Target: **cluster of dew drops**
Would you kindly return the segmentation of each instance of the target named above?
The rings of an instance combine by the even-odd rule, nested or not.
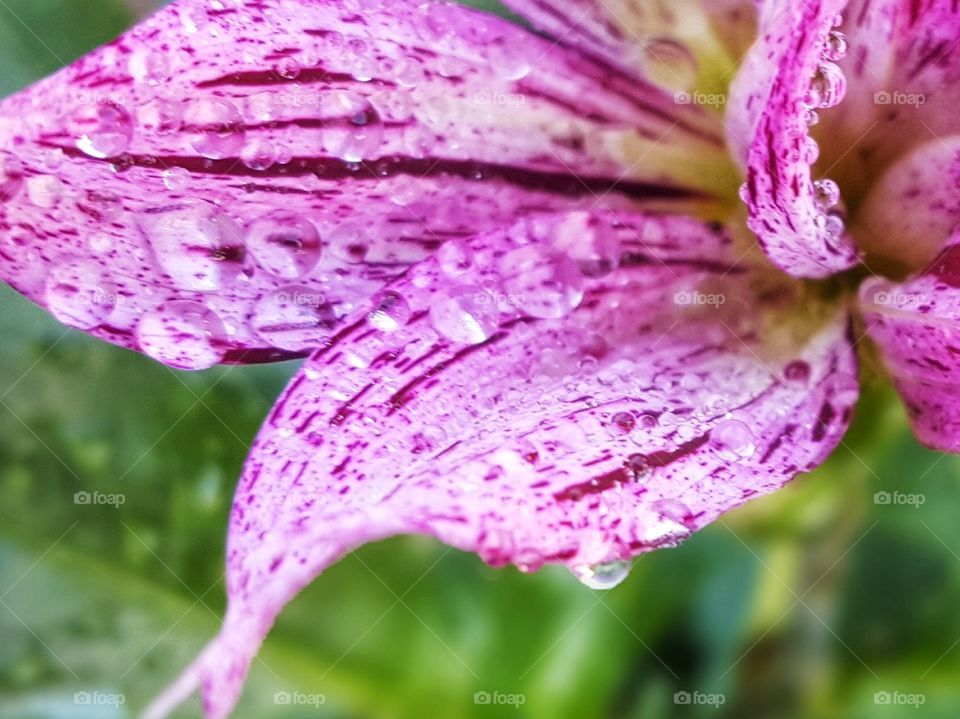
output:
[[[274,210],[242,226],[215,205],[201,200],[185,200],[161,213],[140,215],[136,221],[158,263],[182,291],[202,293],[221,292],[250,277],[244,264],[249,256],[269,275],[291,282],[257,300],[250,326],[269,346],[298,353],[322,345],[345,312],[309,279],[326,251],[340,263],[363,263],[369,247],[363,228],[346,223],[322,235],[311,219],[292,211]],[[75,146],[90,157],[109,160],[122,167],[138,123],[146,131],[164,135],[187,128],[191,148],[208,161],[238,157],[253,170],[264,170],[281,160],[260,142],[246,143],[242,114],[230,100],[214,97],[195,100],[180,114],[176,104],[156,99],[141,107],[136,121],[123,107],[109,103],[81,106],[66,120]],[[204,369],[222,361],[230,345],[228,338],[232,331],[210,305],[192,300],[175,298],[145,312],[137,321],[136,337],[140,348],[155,359],[181,369]],[[532,318],[560,318],[579,306],[583,296],[583,276],[575,262],[562,253],[542,253],[530,246],[513,251],[504,264],[514,270],[504,283],[502,295],[521,298],[518,309]],[[108,323],[121,296],[98,262],[89,259],[63,262],[51,271],[45,288],[48,307],[63,323],[90,330]],[[433,303],[429,311],[435,329],[449,340],[469,344],[484,342],[499,328],[504,310],[498,293],[462,282]],[[327,96],[324,114],[347,120],[323,132],[329,154],[353,165],[374,156],[382,138],[382,118],[367,97],[335,90]],[[395,292],[382,293],[369,322],[379,330],[392,331],[404,325],[411,315],[410,305]],[[447,242],[437,255],[442,272],[455,280],[472,269],[473,257],[463,242]],[[138,78],[165,77],[169,66],[147,50],[130,57],[130,73]],[[164,171],[164,181],[169,190],[186,190],[188,173],[180,168]],[[409,183],[397,182],[390,198],[399,206],[409,202]],[[288,58],[281,61],[274,72],[295,80],[300,68]],[[408,86],[418,81],[408,62],[395,67]],[[97,235],[90,245],[99,254],[111,247],[111,239]],[[613,258],[607,257],[586,269],[596,272],[601,263],[611,270]]]
[[[306,282],[327,250],[346,262],[363,262],[362,242],[350,231],[323,238],[311,219],[294,212],[277,209],[241,226],[210,202],[190,201],[177,212],[141,226],[163,268],[176,279],[181,289],[199,293],[225,290],[245,276],[244,261],[250,255],[265,272],[290,283],[258,300],[251,323],[259,336],[272,346],[297,352],[321,343],[341,317],[323,293]],[[574,311],[583,300],[586,280],[612,270],[616,257],[613,242],[601,237],[604,251],[589,262],[577,261],[569,255],[530,244],[508,254],[501,263],[503,280],[494,291],[469,282],[476,258],[467,244],[456,239],[443,244],[434,260],[451,286],[432,301],[428,313],[434,330],[454,343],[479,344],[490,338],[502,324],[504,313],[542,319],[559,319]],[[76,147],[91,158],[112,160],[120,168],[137,132],[171,136],[188,126],[190,146],[209,161],[236,157],[251,170],[262,171],[290,161],[289,152],[261,140],[247,139],[242,111],[228,98],[206,97],[187,104],[155,98],[132,113],[115,103],[85,104],[68,115],[67,126]],[[136,337],[142,350],[159,361],[183,369],[203,369],[222,361],[230,345],[228,328],[214,309],[196,300],[172,299],[144,312],[137,322]],[[74,328],[91,329],[107,324],[121,300],[120,293],[98,261],[70,259],[52,268],[46,283],[46,303],[57,318]],[[384,120],[369,99],[349,91],[332,92],[323,111],[346,120],[323,134],[324,150],[350,164],[373,157],[383,140]],[[846,52],[846,38],[835,30],[829,36],[822,60],[805,100],[807,124],[816,124],[818,108],[831,108],[842,100],[844,79],[836,63]],[[378,294],[367,321],[381,332],[393,332],[406,325],[412,314],[411,305],[396,291]],[[714,430],[714,447],[734,460],[751,456],[756,449],[749,427],[731,419]],[[626,579],[631,563],[620,559],[577,568],[575,575],[590,588],[609,589]],[[159,53],[139,49],[130,56],[129,69],[135,81],[156,84],[170,73],[169,61]],[[54,175],[33,175],[25,181],[27,199],[37,207],[54,208],[65,188]],[[840,202],[837,184],[826,179],[815,182],[816,196],[828,234],[842,234],[843,221],[832,209]],[[668,54],[660,44],[653,55],[673,57],[669,75],[684,88],[696,69],[690,54]],[[401,87],[413,87],[424,78],[424,67],[413,57],[395,66],[396,80]],[[530,67],[494,45],[495,59],[510,80],[522,77]],[[163,182],[170,191],[186,190],[190,176],[185,169],[164,170]],[[295,60],[287,57],[278,63],[274,71],[285,80],[296,80],[302,70]],[[611,419],[615,432],[631,432],[638,421],[630,413],[619,413]],[[98,234],[88,243],[100,255],[113,247],[111,239]],[[185,247],[199,242],[211,251],[192,259]],[[357,66],[357,80],[370,80],[374,74],[368,66]],[[814,162],[819,151],[814,140],[807,138],[808,160]],[[17,170],[7,161],[3,175],[13,177]]]
[[[346,223],[322,236],[310,218],[290,211],[272,211],[242,226],[217,206],[202,200],[184,200],[178,211],[136,222],[147,240],[153,256],[181,290],[200,293],[227,290],[233,283],[250,279],[245,261],[250,256],[264,272],[292,283],[258,299],[251,321],[253,331],[271,347],[302,353],[326,339],[346,310],[333,304],[309,279],[324,252],[344,263],[363,263],[369,245],[363,229]],[[242,111],[230,98],[206,96],[185,103],[156,97],[132,111],[114,102],[86,103],[66,115],[65,124],[75,147],[90,157],[110,161],[119,172],[133,164],[128,152],[136,134],[168,136],[183,132],[193,151],[209,161],[238,158],[249,169],[260,172],[292,161],[290,149],[247,135]],[[174,298],[144,312],[136,321],[136,339],[142,350],[162,362],[181,369],[204,369],[223,360],[231,344],[228,337],[235,332],[207,302]],[[68,258],[51,269],[46,282],[46,304],[57,318],[69,325],[86,330],[109,325],[124,296],[97,260]],[[320,132],[322,150],[357,170],[383,147],[385,120],[368,96],[333,88],[321,94],[323,104],[310,110],[337,120]],[[496,319],[487,304],[466,292],[446,303],[446,311],[433,313],[437,330],[454,340],[473,342],[487,338]],[[128,72],[137,83],[158,86],[172,73],[168,56],[141,46],[128,59]],[[357,59],[352,75],[360,82],[370,82],[378,70],[364,40],[331,33],[327,40]],[[66,187],[54,174],[32,175],[25,181],[27,200],[44,209],[56,208]],[[525,55],[493,42],[488,60],[503,80],[516,80],[531,71]],[[414,56],[388,60],[390,74],[399,88],[412,89],[426,78],[423,63]],[[409,310],[404,301],[386,296],[370,321],[383,330],[402,325]],[[275,118],[273,101],[267,92],[247,97],[247,114],[268,123]],[[415,179],[399,177],[389,185],[390,200],[401,207],[416,194]],[[189,171],[175,167],[162,171],[163,184],[173,193],[189,190]],[[272,72],[293,83],[304,70],[293,57],[277,61]],[[187,10],[181,19],[188,32],[198,32],[208,24],[206,11]],[[87,241],[98,256],[113,249],[113,238],[99,233]],[[63,158],[63,153],[53,151],[45,162],[54,171]],[[4,169],[5,177],[20,176],[10,159]],[[463,68],[450,67],[439,71],[452,75]],[[104,63],[117,61],[106,48]]]
[[[833,29],[827,34],[816,70],[810,81],[806,94],[800,101],[801,115],[807,128],[812,128],[820,122],[819,110],[834,108],[841,103],[846,92],[846,78],[838,64],[848,53],[848,40],[840,30]],[[841,244],[845,229],[844,212],[841,202],[841,191],[835,180],[823,178],[813,182],[813,195],[814,205],[818,213],[814,220],[817,228],[830,246],[837,247]],[[811,167],[819,160],[820,148],[816,140],[804,132],[798,159]],[[750,201],[749,188],[744,183],[739,194],[746,204]],[[843,15],[838,15],[834,20],[834,28],[843,23]]]

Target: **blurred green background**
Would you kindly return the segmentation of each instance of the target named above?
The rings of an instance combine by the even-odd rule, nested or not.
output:
[[[498,717],[550,719],[707,717],[749,719],[914,717],[954,719],[960,710],[960,491],[958,459],[924,451],[913,441],[898,403],[880,384],[870,384],[851,436],[825,467],[772,497],[754,502],[677,548],[641,558],[627,583],[609,593],[590,592],[560,568],[532,575],[486,568],[476,559],[422,538],[402,538],[363,548],[330,570],[290,605],[269,637],[235,717],[243,719],[324,717],[386,719]],[[231,494],[251,438],[296,365],[221,369],[187,375],[65,329],[10,290],[0,291],[0,719],[90,719],[131,717],[215,634],[224,605],[222,554]],[[0,93],[9,94],[115,35],[133,20],[130,7],[117,0],[0,0]],[[77,491],[124,495],[120,507],[76,504]],[[922,497],[919,506],[877,503],[877,491]],[[522,698],[522,706],[475,703],[485,693]],[[199,717],[197,701],[178,716]]]

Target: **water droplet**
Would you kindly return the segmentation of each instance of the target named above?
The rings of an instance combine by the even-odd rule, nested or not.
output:
[[[610,431],[614,436],[630,434],[636,426],[636,420],[633,414],[629,412],[617,412],[610,418],[609,426]]]
[[[301,72],[301,68],[296,60],[290,57],[285,57],[277,64],[276,71],[278,76],[284,79],[293,80],[297,78]]]
[[[25,187],[28,200],[35,206],[46,209],[52,209],[61,201],[66,186],[58,177],[51,175],[34,175],[25,180]]]
[[[138,215],[137,223],[147,240],[157,260],[179,288],[200,291],[214,291],[230,285],[242,271],[245,257],[243,233],[239,226],[216,206],[204,201],[187,201],[182,203],[149,210]]]
[[[437,296],[431,305],[430,316],[434,329],[447,338],[455,342],[470,344],[479,344],[490,338],[499,327],[499,313],[495,299],[483,289],[476,287],[462,287]]]
[[[651,507],[656,512],[664,519],[688,531],[695,528],[694,519],[688,506],[679,500],[669,498],[657,500]]]
[[[606,590],[613,589],[628,578],[631,567],[631,562],[622,560],[617,560],[594,565],[582,565],[575,568],[574,573],[581,583],[589,588],[597,590]]]
[[[812,371],[811,367],[808,362],[801,360],[795,360],[786,365],[783,375],[789,382],[807,383],[811,377]]]
[[[181,105],[172,101],[161,99],[156,99],[141,106],[137,112],[138,121],[142,129],[148,134],[167,135],[177,132],[181,127],[183,118]]]
[[[688,48],[683,44],[667,38],[657,38],[649,41],[643,45],[641,59],[644,76],[652,83],[674,91],[688,91],[695,85],[699,72],[697,60]]]
[[[272,274],[285,279],[295,279],[305,276],[316,266],[321,254],[321,241],[318,231],[311,221],[301,215],[290,211],[278,210],[256,219],[249,227],[246,236],[247,247],[259,265]]]
[[[400,86],[410,88],[414,87],[422,83],[425,76],[425,72],[422,61],[414,57],[403,57],[396,62],[393,70],[395,79]]]
[[[241,154],[241,160],[245,166],[252,170],[259,171],[263,171],[268,169],[276,163],[276,151],[273,145],[269,140],[262,139],[258,139],[246,144],[243,148]]]
[[[839,104],[842,100],[846,91],[846,78],[838,66],[830,62],[820,63],[815,75],[812,80],[806,102],[810,107],[831,108]]]
[[[162,175],[164,184],[170,191],[180,191],[185,190],[189,183],[190,174],[185,168],[172,168],[164,171]]]
[[[457,239],[446,241],[437,252],[437,258],[441,271],[451,277],[458,277],[470,270],[473,265],[473,252],[465,241]]]
[[[800,155],[798,159],[811,166],[815,164],[819,158],[820,152],[820,147],[814,138],[807,136],[802,141],[800,149]]]
[[[557,319],[567,316],[581,304],[584,292],[584,282],[578,266],[568,255],[529,245],[510,252],[501,260],[500,269],[505,276],[503,287],[514,305],[529,316],[542,319]]]
[[[154,84],[168,75],[170,70],[169,61],[166,54],[152,51],[145,47],[139,47],[131,54],[128,65],[129,72],[137,82],[147,82]]]
[[[848,40],[844,33],[834,30],[828,34],[826,46],[824,53],[824,59],[836,62],[843,59],[846,55],[848,51]]]
[[[753,432],[745,423],[734,419],[723,421],[712,430],[710,436],[710,444],[721,458],[727,461],[736,461],[752,457],[756,450],[756,442]]]
[[[128,112],[119,106],[111,103],[86,104],[74,111],[69,118],[69,129],[74,137],[76,147],[91,157],[100,158],[115,157],[129,149],[133,134],[133,122]]]
[[[827,210],[834,207],[839,204],[841,197],[841,191],[837,183],[830,179],[823,179],[813,182],[814,196],[814,200],[819,207],[823,210]]]
[[[332,231],[327,238],[328,244],[331,254],[341,260],[350,264],[358,264],[364,262],[370,249],[370,242],[364,230],[358,225],[349,223],[339,226]]]
[[[392,291],[385,291],[375,301],[374,308],[369,315],[368,319],[371,325],[383,332],[394,332],[407,323],[411,316],[411,309],[408,303],[399,293]]]
[[[605,276],[614,270],[619,264],[621,245],[616,229],[610,218],[594,213],[574,212],[568,214],[555,226],[547,231],[553,247],[557,250],[568,255],[579,265],[581,273],[586,277],[597,278]],[[532,235],[544,235],[543,230],[533,229]]]
[[[498,77],[508,81],[515,81],[523,79],[530,73],[532,68],[529,57],[524,46],[518,45],[509,37],[504,37],[487,43],[487,58],[491,67]]]
[[[118,297],[116,288],[108,279],[105,273],[97,263],[83,260],[78,260],[56,265],[48,275],[45,286],[45,296],[48,309],[62,323],[79,329],[88,330],[106,323],[117,305]]]
[[[184,121],[190,130],[190,143],[194,150],[204,157],[211,159],[221,159],[234,156],[238,153],[245,141],[245,130],[240,111],[232,102],[219,98],[206,98],[192,103],[188,106],[184,115]]]
[[[845,234],[846,225],[843,218],[838,212],[830,212],[823,217],[823,227],[824,239],[827,244],[836,247],[842,245]]]
[[[144,314],[137,327],[136,335],[140,348],[149,356],[171,367],[186,370],[197,370],[209,368],[219,363],[226,354],[225,330],[222,322],[215,312],[200,303],[182,300],[174,300]]]
[[[323,144],[326,151],[347,162],[359,162],[374,157],[382,143],[384,130],[382,118],[376,109],[367,98],[353,93],[339,91],[332,94],[324,105],[327,126],[323,129]]]
[[[254,307],[251,323],[254,330],[259,336],[274,347],[295,352],[318,348],[330,336],[339,319],[337,312],[322,288],[292,285],[280,289],[260,299]]]
[[[641,482],[649,478],[652,472],[652,468],[648,459],[645,455],[639,454],[632,454],[627,457],[624,466],[630,476],[631,481],[636,482]]]

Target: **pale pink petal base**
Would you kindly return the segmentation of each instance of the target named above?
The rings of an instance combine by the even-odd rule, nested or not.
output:
[[[730,239],[718,229],[677,217],[574,213],[544,216],[447,247],[400,278],[328,346],[311,357],[277,404],[256,440],[235,497],[228,551],[229,609],[221,635],[149,716],[158,719],[189,690],[201,686],[209,718],[225,717],[236,701],[251,658],[283,605],[336,558],[362,543],[397,533],[426,533],[497,566],[511,563],[531,572],[546,563],[561,563],[594,587],[632,555],[675,545],[731,508],[769,492],[823,461],[845,432],[858,394],[856,357],[849,340],[846,312],[833,309],[795,318],[799,289],[739,262]]]

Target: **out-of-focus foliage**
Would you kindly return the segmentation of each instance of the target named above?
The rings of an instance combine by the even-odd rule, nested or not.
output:
[[[242,719],[326,717],[388,719],[515,717],[519,719],[649,719],[693,717],[769,719],[955,718],[960,701],[960,492],[958,460],[918,448],[890,392],[870,387],[853,433],[827,466],[772,497],[752,503],[678,548],[642,558],[627,583],[610,593],[592,593],[563,571],[551,568],[533,576],[486,568],[476,559],[422,538],[401,538],[366,547],[332,568],[287,609],[265,647],[236,716]],[[100,719],[130,717],[184,665],[216,630],[224,604],[222,553],[231,493],[251,439],[294,366],[227,368],[185,375],[63,328],[10,290],[0,291],[0,719]],[[11,91],[116,34],[132,15],[118,0],[1,0],[0,5],[0,91]],[[482,704],[483,692],[522,696],[523,706]],[[723,705],[697,704],[720,695]],[[195,703],[182,716],[199,716]],[[913,697],[921,706],[895,704]]]

